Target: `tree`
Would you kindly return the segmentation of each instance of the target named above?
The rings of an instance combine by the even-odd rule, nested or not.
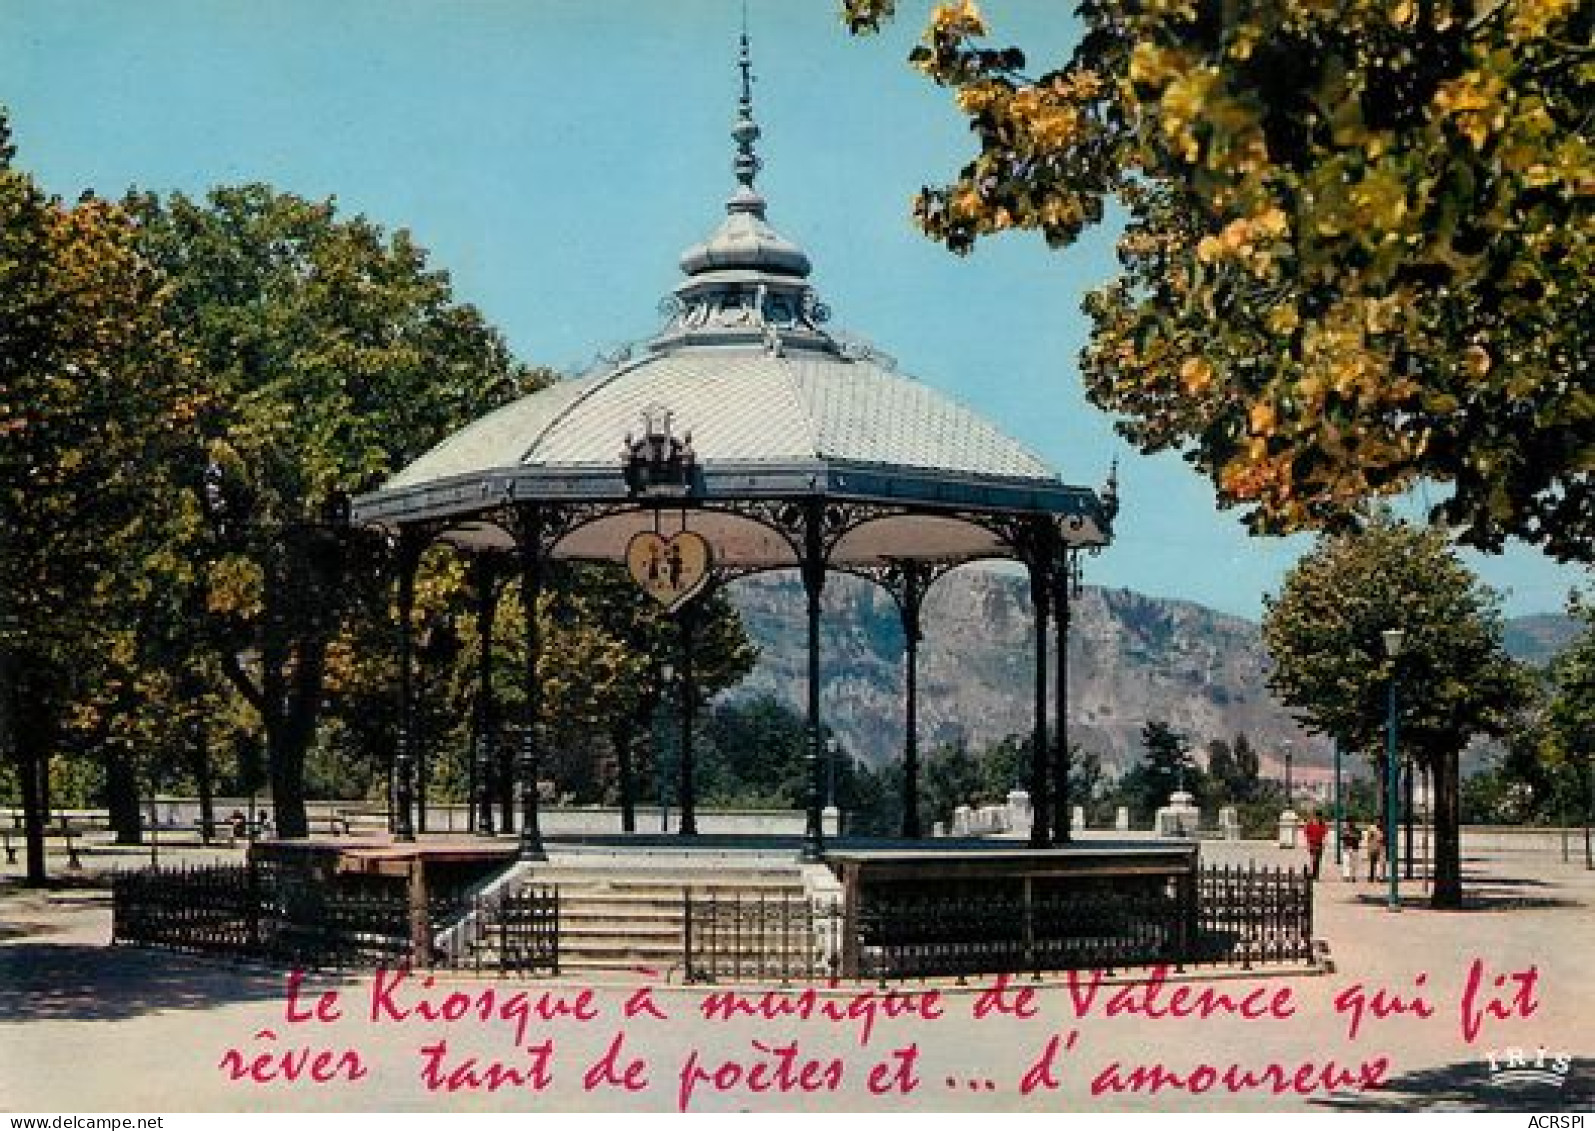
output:
[[[1143,727],[1141,738],[1143,758],[1121,778],[1117,791],[1133,811],[1151,820],[1157,809],[1168,804],[1171,794],[1181,788],[1200,799],[1207,793],[1206,777],[1194,762],[1188,740],[1163,721],[1149,720]]]
[[[1233,743],[1220,739],[1212,739],[1208,744],[1208,759],[1207,772],[1217,799],[1233,804],[1244,804],[1256,800],[1261,790],[1259,757],[1244,733],[1236,735]]]
[[[653,733],[654,722],[666,690],[663,679],[664,664],[668,662],[685,677],[685,633],[691,633],[692,655],[691,706],[695,718],[702,718],[712,698],[738,683],[752,670],[758,652],[747,636],[739,615],[720,585],[670,615],[620,568],[593,566],[578,571],[581,586],[590,594],[588,604],[593,624],[620,647],[627,662],[617,670],[612,695],[603,716],[616,761],[616,790],[622,807],[622,827],[628,832],[635,827],[634,801],[647,768],[639,756],[640,738]],[[671,707],[680,712],[685,679],[679,680]]]
[[[1345,749],[1375,752],[1383,782],[1387,697],[1391,679],[1398,679],[1399,748],[1432,774],[1435,802],[1435,907],[1455,907],[1461,904],[1459,754],[1473,736],[1504,734],[1527,691],[1523,673],[1503,650],[1499,598],[1463,567],[1438,530],[1414,528],[1379,515],[1361,532],[1324,538],[1288,574],[1278,595],[1265,598],[1263,637],[1274,666],[1269,685],[1310,729],[1335,737]],[[1405,639],[1396,664],[1385,656],[1381,632],[1402,629]]]
[[[1256,532],[1333,528],[1368,498],[1402,492],[1420,479],[1452,486],[1434,510],[1463,541],[1489,550],[1516,536],[1564,559],[1595,561],[1595,324],[1587,281],[1595,272],[1595,145],[1588,108],[1595,103],[1595,7],[1582,0],[1354,0],[1350,3],[1088,0],[1078,8],[1085,30],[1070,59],[1030,76],[1022,50],[985,47],[986,23],[971,0],[938,4],[911,62],[953,92],[980,149],[949,186],[923,189],[914,205],[922,229],[960,254],[991,233],[1027,228],[1064,247],[1117,201],[1129,216],[1118,250],[1124,273],[1086,301],[1094,333],[1082,360],[1087,393],[1144,452],[1182,451]],[[842,0],[853,32],[878,29],[894,0]]]
[[[1551,765],[1566,770],[1581,788],[1585,830],[1586,864],[1595,863],[1595,851],[1592,847],[1591,823],[1595,813],[1595,605],[1575,593],[1568,601],[1568,614],[1583,623],[1583,632],[1552,661],[1549,672],[1550,696],[1546,717],[1547,742],[1546,749]]]
[[[182,346],[201,368],[212,398],[187,461],[187,482],[210,518],[213,538],[196,562],[219,663],[233,686],[258,712],[266,739],[268,771],[282,836],[304,836],[303,771],[324,694],[329,649],[341,630],[353,588],[383,579],[381,546],[338,529],[338,519],[348,495],[371,488],[460,425],[547,378],[515,363],[502,339],[471,306],[455,302],[447,274],[428,268],[425,253],[404,230],[391,235],[362,217],[339,219],[335,207],[255,185],[213,190],[204,201],[136,195],[126,203],[139,219],[141,250],[171,278],[170,315]]]
[[[982,802],[988,779],[982,772],[981,760],[970,750],[966,741],[960,738],[932,750],[924,762],[920,791],[920,803],[923,812],[928,814],[931,824],[940,823],[949,831],[953,825],[954,811],[960,806],[976,806]]]
[[[87,196],[71,207],[45,195],[25,173],[13,168],[7,121],[0,113],[0,532],[0,759],[15,765],[23,798],[28,883],[45,882],[43,833],[46,781],[51,757],[62,750],[76,710],[90,699],[93,673],[123,664],[128,634],[135,626],[136,595],[111,582],[107,563],[121,562],[144,544],[141,532],[164,521],[161,461],[204,406],[164,320],[167,296],[161,276],[138,251],[135,229],[122,208]]]
[[[806,720],[777,697],[766,695],[748,701],[717,705],[706,722],[703,797],[709,804],[802,808],[810,784],[805,765]]]

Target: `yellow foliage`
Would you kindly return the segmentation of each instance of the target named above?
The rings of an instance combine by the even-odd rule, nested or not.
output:
[[[1497,73],[1473,69],[1458,78],[1442,84],[1434,96],[1434,106],[1439,113],[1454,119],[1456,127],[1476,149],[1482,149],[1493,133],[1501,129],[1506,120],[1505,83]]]
[[[1513,0],[1509,26],[1513,34],[1525,38],[1544,38],[1553,25],[1563,22],[1579,9],[1580,0]]]
[[[973,0],[956,0],[956,2],[938,5],[932,10],[931,23],[936,32],[954,37],[972,37],[985,35],[987,30],[983,17]]]
[[[1190,357],[1180,367],[1180,377],[1182,385],[1189,395],[1199,395],[1211,385],[1213,378],[1213,369],[1205,359],[1198,357]]]
[[[1216,69],[1211,67],[1197,67],[1178,76],[1166,88],[1160,101],[1163,133],[1187,162],[1196,163],[1200,154],[1200,146],[1194,129],[1208,116],[1210,103],[1220,82]]]

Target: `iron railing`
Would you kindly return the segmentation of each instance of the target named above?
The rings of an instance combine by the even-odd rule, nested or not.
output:
[[[1313,933],[1313,881],[1307,869],[1271,868],[1252,865],[1201,868],[1197,888],[1197,928],[1195,961],[1236,965],[1246,968],[1261,964],[1308,963],[1315,960]]]
[[[840,976],[844,952],[845,914],[840,900],[813,900],[805,896],[788,893],[748,895],[710,892],[696,895],[690,887],[683,891],[683,937],[686,980],[697,982],[823,982]]]
[[[244,956],[260,949],[262,934],[262,910],[247,869],[230,865],[191,868],[121,872],[113,875],[113,945],[154,946],[197,953]]]
[[[453,904],[450,928],[437,937],[446,939],[446,944],[434,947],[431,963],[436,967],[525,975],[539,973],[557,975],[560,970],[560,895],[556,886],[525,886],[495,888],[474,892],[463,902]]]
[[[113,944],[144,946],[253,959],[303,967],[371,967],[406,962],[411,954],[407,903],[403,890],[386,890],[376,885],[327,885],[259,863],[253,865],[164,868],[118,873],[113,879]]]
[[[1131,885],[1103,883],[1068,886],[1026,882],[1010,890],[890,890],[859,895],[852,906],[795,895],[748,897],[685,894],[684,964],[689,981],[738,981],[899,980],[932,977],[972,978],[1081,969],[1144,967],[1240,966],[1313,962],[1312,883],[1305,870],[1224,867],[1201,869],[1194,878]]]
[[[1241,967],[1314,961],[1312,881],[1304,869],[1207,867],[1189,877],[1148,883],[1027,881],[977,894],[958,888],[908,890],[903,884],[855,894],[852,901],[818,901],[799,894],[757,895],[683,892],[682,941],[685,974],[693,982],[823,982],[854,979],[882,981],[1164,965],[1175,969],[1199,965]],[[150,870],[122,873],[113,878],[113,942],[255,959],[304,967],[371,967],[412,962],[415,932],[404,883],[395,879],[340,877],[336,882],[261,862],[250,865]],[[423,963],[517,974],[561,972],[561,904],[559,888],[527,886],[482,896],[436,900],[428,910],[434,924],[470,912],[472,936],[446,954],[434,950]]]
[[[497,967],[501,972],[521,974],[546,973],[557,976],[560,972],[560,901],[558,887],[526,887],[502,895],[496,910],[497,932]]]
[[[1192,912],[1183,884],[1155,890],[1036,890],[1027,883],[1019,891],[981,896],[908,894],[859,901],[855,968],[859,977],[886,980],[943,975],[976,976],[1179,963],[1189,952]]]
[[[410,963],[416,958],[411,906],[404,880],[394,877],[341,876],[334,880],[260,861],[250,864],[121,872],[113,878],[113,944],[145,946],[255,960],[304,968],[372,968]],[[559,911],[557,890],[528,888],[498,895],[489,907],[456,895],[440,894],[430,899],[426,913],[433,928],[475,910],[473,935],[462,948],[426,955],[426,965],[518,973],[559,972]]]

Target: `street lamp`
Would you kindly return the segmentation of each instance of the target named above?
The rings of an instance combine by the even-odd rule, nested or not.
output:
[[[1397,722],[1397,663],[1404,644],[1404,631],[1400,629],[1385,629],[1381,633],[1385,653],[1392,663],[1388,687],[1385,840],[1386,863],[1388,876],[1388,910],[1399,911],[1399,881],[1395,858],[1397,827],[1399,775]]]
[[[1293,810],[1294,804],[1293,777],[1293,740],[1286,739],[1283,743],[1284,751],[1285,777],[1285,801],[1287,810]]]
[[[1332,805],[1334,825],[1335,863],[1338,867],[1342,862],[1343,849],[1342,845],[1345,823],[1342,799],[1342,749],[1338,737],[1331,737],[1333,763]]]
[[[659,723],[657,729],[658,738],[655,755],[661,825],[661,833],[669,832],[669,780],[667,752],[669,741],[669,695],[675,672],[672,663],[666,662],[660,665]]]
[[[836,805],[836,767],[838,743],[834,737],[828,737],[825,742],[825,748],[827,761],[826,766],[826,808],[834,809]]]

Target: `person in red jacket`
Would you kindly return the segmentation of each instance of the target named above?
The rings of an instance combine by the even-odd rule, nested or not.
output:
[[[1314,881],[1319,878],[1323,852],[1328,830],[1327,824],[1315,810],[1310,816],[1303,828],[1305,840],[1310,860],[1311,874]]]

